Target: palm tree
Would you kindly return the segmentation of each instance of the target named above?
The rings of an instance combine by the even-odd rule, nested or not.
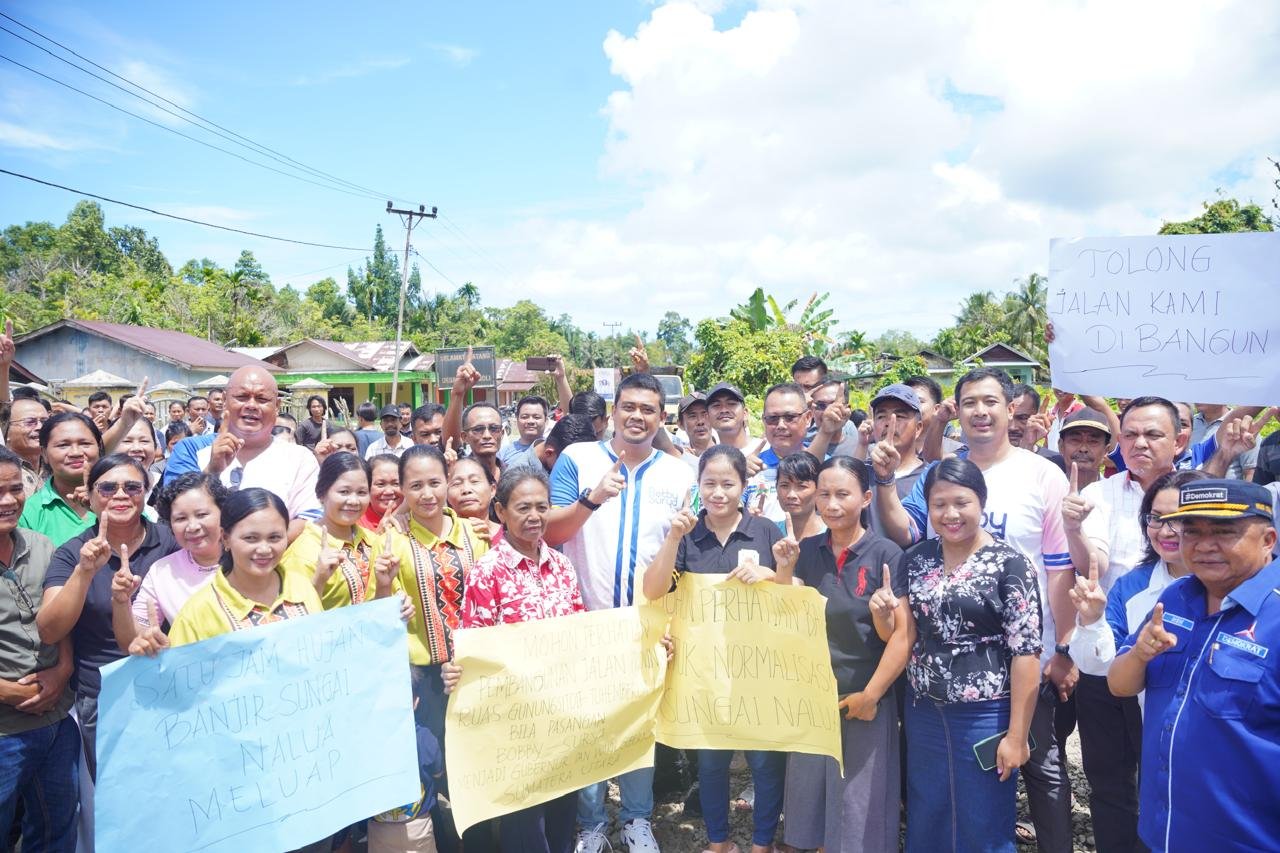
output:
[[[1045,351],[1044,340],[1045,329],[1048,321],[1046,304],[1047,294],[1047,278],[1034,272],[1020,282],[1017,290],[1007,296],[1005,306],[1005,323],[1014,343],[1026,352],[1042,360]]]
[[[456,295],[466,306],[469,309],[474,309],[480,302],[480,293],[477,287],[471,282],[467,282],[457,289]]]

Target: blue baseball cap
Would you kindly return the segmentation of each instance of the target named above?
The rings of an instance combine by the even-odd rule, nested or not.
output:
[[[1274,520],[1271,493],[1266,487],[1246,481],[1224,479],[1220,480],[1202,480],[1183,485],[1179,490],[1179,505],[1175,512],[1161,516],[1162,520],[1193,517],[1225,519],[1260,518],[1270,522]]]

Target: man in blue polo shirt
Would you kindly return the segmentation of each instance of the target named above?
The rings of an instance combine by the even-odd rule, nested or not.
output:
[[[1139,835],[1153,851],[1248,851],[1275,849],[1280,835],[1280,809],[1276,808],[1280,781],[1280,562],[1270,556],[1277,540],[1270,493],[1263,487],[1235,480],[1203,480],[1180,487],[1178,511],[1161,517],[1178,528],[1181,552],[1193,575],[1166,587],[1146,624],[1124,642],[1108,675],[1109,687],[1116,696],[1132,696],[1146,688],[1139,808]]]

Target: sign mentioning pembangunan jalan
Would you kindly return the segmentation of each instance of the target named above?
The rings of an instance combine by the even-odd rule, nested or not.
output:
[[[1052,240],[1047,307],[1055,338],[1049,349],[1053,385],[1060,390],[1127,398],[1153,394],[1173,400],[1270,405],[1280,399],[1280,232]]]
[[[357,821],[418,799],[420,788],[405,629],[396,599],[386,599],[240,631],[162,652],[155,658],[133,657],[104,666],[99,708],[95,843],[101,853],[147,849],[198,851],[292,850],[315,842]]]

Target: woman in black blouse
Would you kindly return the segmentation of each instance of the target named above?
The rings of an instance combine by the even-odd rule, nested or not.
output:
[[[818,468],[815,507],[827,530],[797,543],[791,534],[775,546],[776,582],[790,583],[793,577],[825,595],[828,642],[843,716],[841,732],[845,777],[832,757],[793,753],[788,760],[784,810],[784,841],[793,848],[897,853],[899,840],[900,778],[897,707],[892,687],[906,665],[913,630],[907,602],[907,588],[900,547],[866,527],[866,509],[871,501],[870,480],[866,463],[848,456],[834,456]]]
[[[1040,678],[1041,616],[1036,571],[1026,557],[1002,540],[996,540],[980,526],[987,490],[981,471],[968,459],[948,458],[929,470],[924,487],[930,522],[939,537],[915,545],[905,555],[911,611],[918,630],[907,671],[912,693],[906,708],[908,763],[907,851],[1014,851],[1016,771],[1029,757],[1028,733]],[[994,768],[982,770],[977,753],[990,754],[974,746],[995,738]]]
[[[643,591],[648,600],[656,600],[671,589],[682,572],[720,574],[751,584],[773,577],[774,545],[781,539],[777,524],[743,510],[743,495],[748,480],[746,459],[740,450],[729,445],[715,445],[699,457],[697,489],[704,509],[695,517],[685,505],[672,519],[671,529],[643,575]],[[782,809],[786,753],[748,749],[744,755],[751,769],[754,790],[752,853],[770,853]],[[732,750],[699,749],[698,753],[699,793],[711,853],[737,853],[738,847],[729,839],[729,770]]]

